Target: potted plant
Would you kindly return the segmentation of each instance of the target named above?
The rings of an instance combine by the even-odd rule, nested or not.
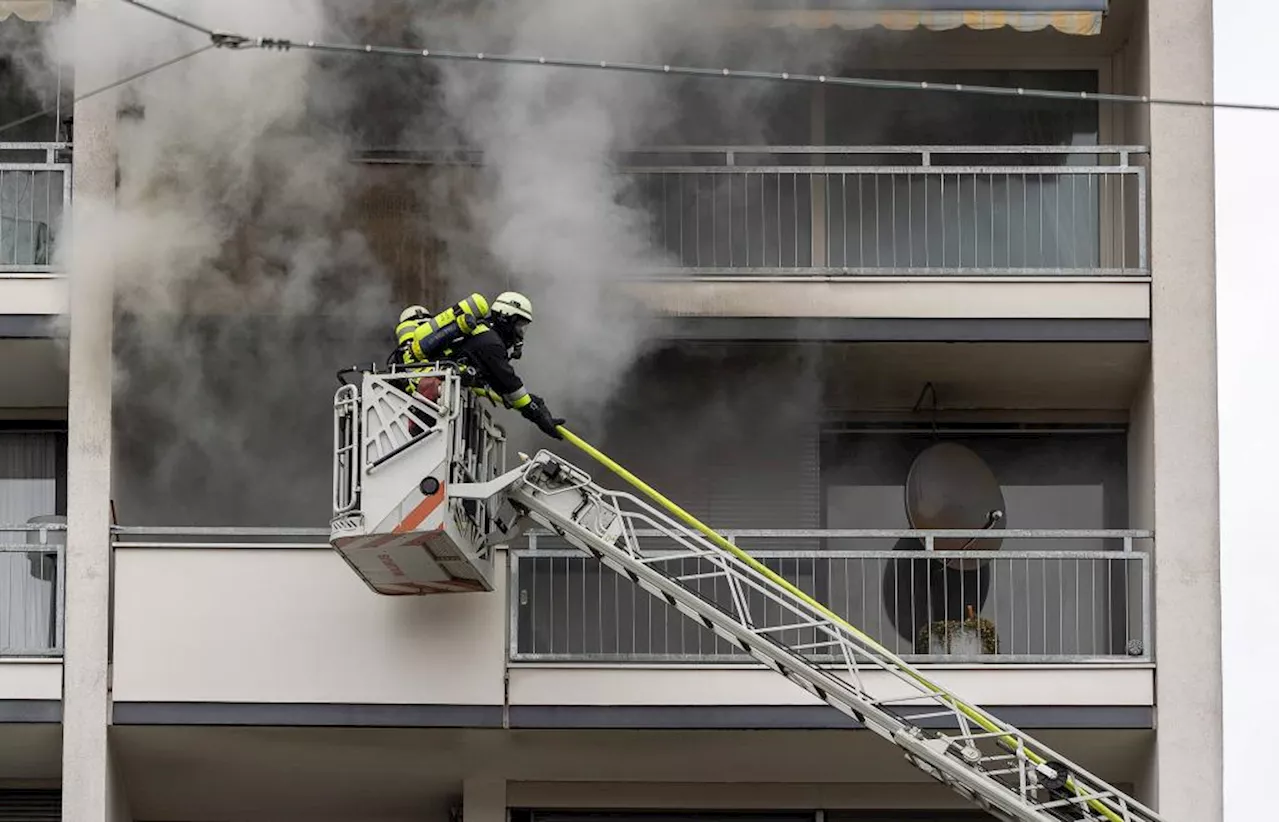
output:
[[[945,620],[932,622],[921,629],[916,642],[916,654],[971,656],[998,654],[998,635],[994,623],[987,619],[976,615],[972,605],[967,607],[967,618],[963,620]]]

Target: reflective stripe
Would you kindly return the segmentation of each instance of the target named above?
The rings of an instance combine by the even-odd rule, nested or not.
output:
[[[532,398],[523,387],[519,391],[514,393],[506,398],[510,406],[515,409],[519,409],[528,405],[532,402]],[[512,400],[511,397],[518,397]]]
[[[405,342],[412,335],[418,324],[418,320],[408,320],[399,324],[396,328],[396,333],[397,341],[401,343]]]

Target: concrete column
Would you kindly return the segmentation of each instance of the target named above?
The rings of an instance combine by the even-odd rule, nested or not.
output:
[[[506,783],[504,779],[491,777],[473,777],[465,780],[463,788],[463,822],[506,822],[507,817],[506,796]]]
[[[1197,822],[1219,822],[1223,819],[1222,762],[1221,616],[1219,582],[1218,480],[1213,133],[1211,112],[1196,109],[1154,106],[1149,111],[1151,159],[1152,347],[1152,428],[1154,447],[1154,518],[1156,533],[1154,586],[1158,716],[1155,787],[1159,811]],[[1212,0],[1148,0],[1149,93],[1156,97],[1212,99]]]
[[[95,822],[121,818],[120,786],[109,757],[108,728],[110,721],[109,637],[111,568],[110,521],[112,291],[110,234],[105,225],[114,203],[116,166],[115,149],[116,96],[109,92],[74,105],[71,249],[68,271],[69,294],[68,527],[63,718],[63,782],[62,819]],[[76,87],[77,94],[114,80],[114,72],[89,48],[77,52]],[[91,30],[104,31],[105,0],[77,3],[79,44],[91,42]]]

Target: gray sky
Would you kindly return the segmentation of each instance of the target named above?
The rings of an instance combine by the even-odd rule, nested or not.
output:
[[[1280,470],[1280,295],[1278,262],[1280,114],[1219,111],[1215,116],[1216,232],[1217,252],[1221,529],[1226,820],[1236,822],[1280,818],[1278,734],[1280,727],[1280,684],[1277,677],[1280,636],[1277,601],[1280,590]],[[1213,3],[1215,99],[1275,104],[1280,100],[1277,62],[1280,51],[1280,15],[1277,0],[1217,0]]]

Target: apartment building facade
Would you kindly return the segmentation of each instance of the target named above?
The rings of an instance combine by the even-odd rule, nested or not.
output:
[[[624,152],[617,164],[670,266],[626,280],[625,293],[661,318],[659,337],[618,382],[644,389],[617,393],[589,431],[612,456],[946,686],[1052,745],[1175,821],[1222,818],[1211,119],[1196,109],[946,95],[922,108],[915,93],[797,85],[745,130],[693,116],[706,102],[694,84],[669,141]],[[332,374],[345,359],[301,379],[294,417],[252,416],[244,438],[259,467],[183,449],[184,433],[118,386],[122,316],[101,267],[104,239],[58,251],[61,231],[92,225],[118,186],[120,100],[109,93],[74,103],[69,127],[48,116],[0,148],[0,581],[0,819],[225,820],[596,819],[982,820],[961,799],[913,770],[893,747],[549,535],[534,534],[500,551],[495,592],[401,599],[373,595],[327,545]],[[1209,0],[1015,2],[989,12],[939,0],[867,10],[757,8],[755,21],[836,39],[878,33],[841,74],[1187,98],[1211,97]],[[935,537],[911,529],[903,499],[914,458],[937,441],[965,444],[996,475],[1007,510],[1000,550],[976,572],[910,554]],[[412,200],[419,181],[457,172],[432,156],[369,143],[349,161],[371,183],[357,226],[394,272],[400,302],[446,300]],[[211,351],[249,351],[193,391],[209,418],[255,400],[252,381],[234,374],[279,339],[221,333],[214,318]],[[993,627],[994,643],[958,659],[920,637],[932,619],[964,619],[968,607]],[[42,3],[2,3],[0,26],[40,26]],[[315,344],[330,357],[379,355],[379,337]],[[130,363],[168,392],[191,395],[179,372]],[[116,79],[88,57],[76,66],[75,92]],[[5,117],[45,107],[6,86]],[[586,457],[558,443],[553,449],[594,472]],[[104,14],[105,2],[79,2],[80,14]]]

